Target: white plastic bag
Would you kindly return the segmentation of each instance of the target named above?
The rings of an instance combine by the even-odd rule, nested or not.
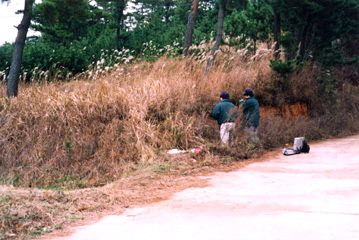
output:
[[[287,156],[297,154],[300,152],[297,150],[292,149],[288,148],[283,148],[282,152],[283,154],[283,155]]]

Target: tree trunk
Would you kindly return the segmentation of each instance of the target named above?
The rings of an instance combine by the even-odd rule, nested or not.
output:
[[[300,37],[302,30],[302,29],[297,28],[295,29],[290,30],[291,38],[290,47],[285,49],[285,62],[291,61],[295,59],[298,51],[298,47],[300,42]]]
[[[184,58],[185,57],[192,54],[191,53],[189,50],[190,46],[191,48],[192,42],[193,32],[197,14],[199,4],[199,0],[193,0],[188,18],[187,28],[185,34],[184,54]]]
[[[274,5],[273,7],[274,15],[274,39],[275,43],[274,54],[274,59],[277,60],[280,58],[280,41],[279,37],[281,33],[281,20],[280,7],[281,1],[279,1],[279,6]]]
[[[315,24],[311,24],[309,27],[307,35],[307,39],[306,48],[304,56],[304,59],[307,60],[311,51],[312,51],[313,42],[315,38]]]
[[[121,0],[115,4],[119,4],[116,6],[117,10],[117,21],[116,38],[116,44],[115,49],[119,50],[120,46],[120,33],[123,26],[123,14],[125,6],[125,0]]]
[[[170,9],[171,3],[169,0],[166,0],[165,3],[165,9],[166,7],[165,16],[165,22],[168,23],[169,23],[170,11],[169,13]]]
[[[306,22],[304,28],[303,26],[303,30],[301,34],[300,42],[300,46],[299,55],[301,56],[301,60],[303,61],[305,57],[306,50],[307,50],[308,32],[310,23],[310,19],[308,13],[306,17]]]
[[[223,33],[223,25],[225,12],[226,8],[227,0],[223,0],[220,2],[220,6],[218,14],[217,31],[216,36],[216,40],[214,46],[212,50],[209,58],[206,65],[204,76],[205,77],[209,75],[210,69],[213,61],[214,61],[221,42]]]
[[[254,57],[256,54],[257,43],[256,45],[257,41],[256,39],[253,39],[253,49]]]
[[[11,65],[8,79],[7,84],[7,95],[10,99],[10,97],[15,97],[18,95],[18,91],[19,77],[22,61],[23,52],[25,44],[27,34],[30,24],[32,15],[32,11],[34,0],[25,0],[25,3],[23,17],[20,24],[17,26],[18,32],[15,42]]]
[[[307,41],[308,37],[307,36],[309,27],[308,25],[310,24],[306,24],[306,26],[304,27],[300,42],[300,47],[299,54],[301,57],[302,61],[303,61],[305,56],[307,45]]]

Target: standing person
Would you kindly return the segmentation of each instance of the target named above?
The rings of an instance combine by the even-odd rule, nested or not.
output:
[[[229,102],[229,94],[227,91],[223,91],[220,96],[220,101],[214,108],[211,116],[216,120],[220,126],[220,137],[223,145],[224,145],[228,144],[230,133],[235,127],[236,114],[232,112],[229,111],[234,108],[235,108],[235,105]]]
[[[251,136],[252,142],[256,142],[257,140],[257,131],[259,124],[260,114],[259,109],[259,105],[258,101],[254,98],[253,90],[249,88],[245,89],[245,90],[243,94],[244,96],[244,100],[242,99],[240,100],[239,105],[243,107],[243,112],[242,123],[245,128],[245,132],[250,134]]]

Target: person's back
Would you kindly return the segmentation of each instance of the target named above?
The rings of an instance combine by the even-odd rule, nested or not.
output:
[[[253,91],[249,88],[247,88],[243,94],[245,99],[245,100],[242,99],[239,103],[239,105],[243,107],[242,125],[245,127],[245,132],[249,132],[251,136],[253,142],[257,142],[257,129],[259,125],[260,113],[259,108],[259,104],[257,100],[254,97]]]
[[[220,125],[220,136],[222,143],[223,144],[227,144],[230,138],[230,132],[234,130],[235,127],[236,113],[232,111],[235,107],[235,105],[229,102],[229,94],[227,91],[223,91],[220,96],[220,102],[215,106],[211,115],[215,120],[217,120],[218,125]]]
[[[235,122],[235,118],[234,114],[230,113],[230,110],[234,108],[236,106],[230,102],[229,101],[228,99],[224,99],[216,105],[213,111],[212,115],[214,119],[216,119],[218,124],[220,125],[227,122]]]
[[[249,97],[243,104],[243,116],[242,120],[244,125],[245,123],[245,126],[251,126],[258,127],[259,125],[260,114],[259,111],[259,104],[257,100],[253,97]]]

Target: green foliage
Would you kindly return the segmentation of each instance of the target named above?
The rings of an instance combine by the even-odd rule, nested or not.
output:
[[[25,71],[30,71],[36,68],[43,71],[50,70],[51,74],[48,79],[61,77],[62,78],[71,72],[76,73],[83,71],[87,68],[91,60],[87,54],[84,42],[75,41],[67,46],[63,46],[62,44],[50,43],[50,44],[41,40],[39,41],[34,41],[28,42],[23,56],[23,64]]]
[[[300,70],[304,65],[300,60],[298,57],[297,59],[284,62],[281,60],[270,60],[270,68],[275,72],[280,75],[280,76],[283,81],[279,83],[278,82],[279,86],[276,86],[280,89],[279,90],[283,91],[288,89],[290,84],[290,78],[293,73]]]
[[[164,54],[175,56],[181,55],[191,0],[141,0],[131,1],[136,5],[131,9],[127,1],[113,1],[99,0],[94,5],[85,0],[76,1],[68,0],[45,0],[35,5],[32,28],[41,32],[41,37],[28,39],[24,49],[21,79],[28,81],[35,78],[40,80],[67,79],[98,66],[103,70],[106,64],[110,67],[129,58],[153,61]],[[356,55],[348,60],[342,46],[350,39],[356,39],[359,33],[359,3],[355,0],[334,0],[329,2],[324,0],[265,0],[241,1],[228,0],[227,11],[224,23],[225,43],[238,48],[246,48],[255,53],[257,41],[268,42],[272,40],[274,8],[279,9],[281,28],[280,43],[285,55],[285,62],[272,62],[270,67],[286,79],[294,72],[298,62],[311,60],[320,62],[329,67],[339,64],[346,64],[357,61]],[[219,6],[218,1],[200,1],[192,42],[194,46],[209,42],[215,34]],[[0,80],[9,74],[8,73],[14,44],[6,44],[0,47]],[[203,57],[203,48],[192,51]],[[129,55],[119,54],[122,48],[128,50]],[[334,39],[339,39],[341,44],[333,44]],[[105,57],[105,64],[101,62]]]
[[[0,66],[8,66],[9,68],[11,61],[11,59],[14,47],[14,44],[6,43],[4,45],[0,46]]]
[[[169,1],[139,1],[135,11],[125,11],[120,26],[118,26],[119,9],[123,1],[118,2],[98,1],[96,5],[89,5],[86,1],[54,0],[47,0],[36,5],[34,12],[34,23],[31,27],[41,32],[41,37],[27,40],[24,50],[21,76],[21,80],[28,81],[35,78],[41,81],[55,79],[66,79],[98,66],[103,70],[106,66],[110,67],[117,63],[128,61],[129,58],[153,61],[164,54],[175,56],[181,54],[187,21],[187,16],[191,1],[187,0]],[[193,40],[194,44],[198,44],[203,40],[209,40],[211,31],[215,29],[216,13],[213,3],[202,2],[198,14],[198,21]],[[1,58],[0,71],[3,71],[9,67],[10,60],[7,65],[5,59],[11,59],[11,50],[10,45],[0,47],[0,54],[5,56]],[[117,28],[119,30],[118,49],[127,49],[130,54],[124,55],[114,51],[116,43]],[[96,64],[103,59],[106,63]]]
[[[289,56],[292,54],[296,53],[298,50],[298,45],[296,44],[297,40],[296,36],[295,36],[290,32],[284,32],[281,37],[281,44],[284,49],[286,55],[286,59],[289,61],[291,61],[292,60],[294,56]]]
[[[8,75],[11,63],[11,60],[14,47],[14,44],[6,43],[4,45],[0,46],[0,81],[7,75]]]
[[[69,42],[80,39],[82,37],[86,36],[89,26],[88,21],[92,18],[89,3],[87,0],[79,0],[75,1],[69,0],[44,0],[34,8],[34,20],[36,24],[32,26],[43,34],[41,36],[51,42],[61,43],[65,46]]]
[[[340,39],[343,43],[351,37],[357,37],[359,33],[359,2],[354,0],[343,1],[341,0],[326,1],[322,0],[316,0],[294,1],[290,0],[276,1],[272,0],[270,3],[272,7],[276,6],[280,8],[282,32],[280,39],[280,43],[285,50],[286,61],[295,59],[298,55],[302,54],[302,60],[312,60],[321,62],[325,65],[331,66],[332,65],[344,63],[345,59],[340,56],[336,46],[332,44],[333,40]],[[300,46],[302,52],[298,52]]]
[[[78,73],[87,69],[93,58],[86,50],[86,40],[82,41],[75,41],[67,46],[57,43],[48,43],[42,40],[28,41],[24,50],[23,61],[23,71],[28,73],[28,78],[32,78],[35,73],[39,78],[39,80],[44,79],[43,73],[40,77],[41,72],[47,72],[46,80],[50,80],[54,78],[59,79],[65,78],[71,74]]]
[[[295,61],[290,61],[284,62],[281,60],[270,60],[270,66],[272,70],[279,74],[284,78],[282,79],[288,79],[291,74],[295,71],[295,67],[296,67]]]
[[[257,0],[248,2],[243,10],[243,6],[237,6],[228,16],[224,24],[224,32],[230,37],[229,42],[230,45],[238,45],[242,48],[246,47],[249,42],[252,44],[252,49],[254,53],[256,51],[255,46],[258,40],[263,42],[267,40],[271,31],[272,25],[271,16],[272,14],[268,5],[262,0]]]
[[[183,39],[186,28],[187,20],[187,12],[189,9],[188,5],[181,6],[189,1],[145,1],[140,10],[132,15],[137,22],[136,26],[133,30],[133,34],[129,37],[128,41],[136,44],[127,47],[134,49],[138,52],[140,52],[144,43],[152,41],[153,45],[157,46],[158,48],[162,48],[168,45],[172,45],[175,40],[179,41],[182,46],[183,44]],[[175,3],[177,7],[173,7]]]

